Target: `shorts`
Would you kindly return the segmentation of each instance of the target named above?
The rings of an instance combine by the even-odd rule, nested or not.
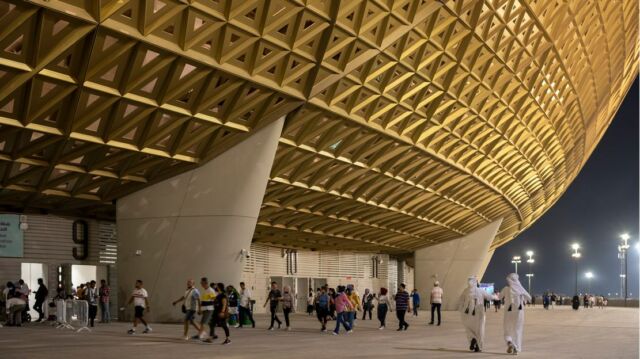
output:
[[[143,318],[145,308],[142,306],[135,306],[134,311],[135,309],[135,315],[134,313],[135,318]]]
[[[196,312],[195,310],[186,310],[185,315],[185,321],[190,321],[194,319]]]
[[[207,324],[210,322],[213,312],[212,310],[206,310],[201,312],[203,313],[202,314],[200,323],[203,324]]]

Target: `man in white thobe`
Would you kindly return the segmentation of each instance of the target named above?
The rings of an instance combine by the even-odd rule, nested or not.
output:
[[[512,273],[507,276],[507,286],[502,289],[500,296],[504,301],[504,336],[507,343],[507,353],[516,354],[522,351],[522,342],[524,319],[524,312],[527,302],[531,300],[531,295],[522,287],[517,273]]]
[[[459,306],[459,310],[461,314],[461,320],[466,332],[468,341],[470,345],[469,349],[476,352],[480,352],[483,349],[485,325],[485,313],[484,300],[491,300],[491,295],[478,287],[478,283],[475,277],[468,278],[468,286],[463,292],[460,298]]]

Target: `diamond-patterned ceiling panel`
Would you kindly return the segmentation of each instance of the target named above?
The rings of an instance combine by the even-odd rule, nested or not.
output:
[[[29,209],[80,211],[85,215],[112,216],[114,200],[148,185],[190,169],[218,155],[259,128],[282,116],[287,116],[254,240],[289,246],[404,252],[464,235],[498,218],[505,218],[493,246],[511,240],[549,209],[572,182],[604,133],[638,71],[638,10],[636,1],[576,0],[349,0],[158,0],[34,1],[0,0],[0,205],[12,210]]]

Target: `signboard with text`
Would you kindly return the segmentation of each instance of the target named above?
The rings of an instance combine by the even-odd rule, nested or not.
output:
[[[20,216],[12,214],[0,214],[0,257],[23,257],[23,233],[20,227]]]

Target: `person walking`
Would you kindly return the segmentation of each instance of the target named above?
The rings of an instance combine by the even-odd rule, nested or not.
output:
[[[202,277],[200,283],[202,288],[202,292],[200,296],[200,304],[198,313],[201,317],[199,325],[200,329],[198,334],[192,337],[192,339],[197,339],[202,340],[206,339],[206,333],[205,329],[206,325],[210,325],[214,309],[214,303],[216,296],[214,289],[210,285],[207,277]],[[210,331],[211,333],[211,326]]]
[[[33,308],[39,315],[37,322],[41,322],[44,318],[44,314],[42,306],[46,299],[48,295],[48,290],[44,283],[43,278],[38,278],[37,282],[39,286],[35,294],[35,302]]]
[[[86,288],[85,291],[85,297],[88,304],[89,324],[92,327],[94,327],[94,322],[97,315],[99,295],[98,292],[98,288],[96,288],[96,281],[92,280]]]
[[[358,294],[355,290],[353,285],[347,285],[345,292],[352,305],[351,309],[347,313],[347,319],[352,330],[355,326],[355,322],[357,313],[361,308],[360,298]]]
[[[178,303],[182,302],[182,311],[184,314],[184,325],[183,336],[185,340],[189,340],[188,332],[190,323],[196,330],[198,334],[202,330],[195,322],[195,313],[199,310],[200,306],[200,294],[198,290],[194,287],[194,279],[187,279],[187,288],[183,296],[172,302],[173,307]]]
[[[387,294],[388,292],[386,288],[382,287],[377,297],[378,306],[377,313],[377,317],[380,323],[379,330],[384,330],[386,325],[386,316],[388,311],[391,311],[391,307],[388,295]]]
[[[441,310],[443,294],[443,290],[440,286],[439,281],[435,281],[434,286],[431,291],[430,297],[431,305],[431,320],[428,325],[434,325],[434,315],[437,311],[437,320],[438,318],[437,325],[440,326],[441,324]]]
[[[285,330],[289,331],[291,330],[290,319],[290,313],[292,312],[294,300],[294,294],[289,286],[284,286],[283,289],[282,300],[281,298],[282,304],[283,312],[285,320],[286,328]]]
[[[524,312],[527,301],[531,300],[529,293],[523,288],[516,273],[512,273],[507,276],[507,286],[502,289],[500,298],[504,299],[505,306],[504,323],[504,336],[507,343],[507,353],[512,354],[517,354],[522,351],[522,343],[524,320]]]
[[[240,282],[240,292],[239,315],[239,327],[242,328],[247,317],[252,324],[252,327],[255,328],[255,321],[252,314],[251,303],[252,297],[252,293],[251,289],[247,288],[244,282]]]
[[[236,328],[240,326],[239,313],[238,306],[239,308],[239,303],[240,295],[236,289],[232,285],[228,285],[226,289],[230,319],[229,322]]]
[[[400,284],[400,285],[395,297],[396,309],[396,315],[399,321],[399,327],[396,331],[408,330],[409,324],[405,320],[405,316],[407,311],[409,307],[409,295],[405,289],[406,287],[404,283]]]
[[[323,286],[320,290],[320,293],[314,298],[315,306],[317,317],[321,324],[321,331],[326,332],[327,317],[329,316],[330,304],[332,300],[329,295],[326,291],[326,287]]]
[[[347,332],[348,333],[352,333],[352,328],[348,322],[348,313],[354,309],[352,304],[345,293],[345,286],[338,286],[337,292],[336,296],[334,300],[336,309],[336,326],[333,335],[339,335],[340,325],[342,324]]]
[[[101,323],[110,323],[110,287],[107,285],[106,280],[102,279],[101,281],[101,285],[99,289],[99,301],[101,313]]]
[[[418,310],[420,306],[420,296],[417,290],[417,289],[414,288],[411,294],[412,303],[413,315],[414,316],[418,316]]]
[[[369,315],[369,320],[372,320],[372,311],[374,308],[373,299],[374,301],[375,296],[367,287],[362,298],[362,302],[363,312],[362,320],[366,319],[367,312]]]
[[[337,317],[336,314],[335,299],[337,295],[337,294],[334,288],[328,288],[328,285],[324,287],[329,289],[328,290],[328,294],[331,299],[330,303],[329,316],[330,316],[332,320],[336,320]]]
[[[145,310],[149,313],[150,309],[147,290],[143,288],[143,280],[136,280],[134,289],[128,302],[128,304],[134,303],[134,317],[133,326],[127,333],[132,335],[135,334],[138,322],[141,322],[145,327],[143,334],[150,333],[152,330],[144,318],[144,314]]]
[[[314,308],[314,304],[315,300],[314,299],[314,293],[312,288],[310,288],[307,297],[307,312],[308,316],[311,316],[313,314]]]
[[[491,297],[489,293],[479,288],[477,280],[474,276],[468,279],[468,286],[461,295],[458,308],[461,315],[461,321],[466,331],[467,339],[470,344],[469,350],[479,352],[483,349],[485,325],[485,309],[484,305],[485,301],[490,301]]]
[[[265,308],[268,302],[270,306],[271,320],[268,330],[273,330],[274,321],[278,323],[278,329],[280,329],[282,321],[277,317],[277,310],[278,304],[282,297],[281,291],[278,288],[277,284],[274,280],[271,284],[271,289],[265,302],[263,306]]]
[[[230,338],[230,332],[227,323],[229,316],[228,299],[225,293],[225,287],[223,283],[217,283],[216,288],[218,293],[214,302],[214,310],[212,318],[212,322],[210,325],[211,331],[211,335],[207,342],[212,342],[212,340],[217,338],[214,331],[216,325],[220,326],[224,330],[226,338],[222,345],[226,345],[231,343]]]
[[[500,309],[501,301],[498,294],[494,292],[492,295],[492,299],[495,311],[496,313]]]

